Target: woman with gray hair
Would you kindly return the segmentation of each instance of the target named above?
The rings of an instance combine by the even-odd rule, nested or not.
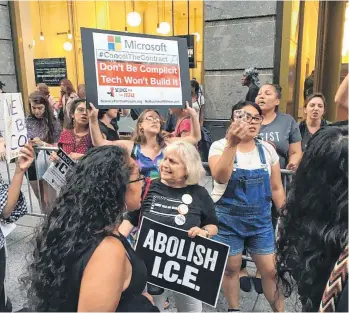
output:
[[[192,238],[197,236],[201,236],[209,238],[217,234],[218,228],[217,229],[218,222],[213,201],[205,188],[199,185],[200,179],[205,175],[205,171],[202,165],[199,153],[193,145],[182,141],[176,141],[165,148],[164,153],[164,157],[160,164],[160,179],[152,180],[150,185],[149,190],[144,199],[140,210],[133,212],[128,212],[118,230],[125,236],[128,236],[132,229],[137,226],[140,220],[140,214],[153,220],[176,228],[188,231],[188,236]],[[176,307],[178,312],[202,312],[202,302],[182,294],[174,293]],[[151,293],[151,287],[147,291],[153,295],[155,304],[162,312],[169,292],[168,290],[160,290],[156,295]]]
[[[259,90],[260,85],[258,76],[259,72],[256,68],[248,68],[246,69],[245,69],[244,73],[241,79],[242,86],[247,86],[249,89],[245,99],[246,101],[255,102],[255,98],[257,97]]]

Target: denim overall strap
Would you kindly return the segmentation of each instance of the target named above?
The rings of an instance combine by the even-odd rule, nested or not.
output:
[[[223,210],[225,214],[228,214],[241,216],[256,215],[254,214],[262,215],[270,213],[271,197],[270,179],[264,151],[262,144],[258,141],[256,141],[256,146],[260,157],[262,168],[250,170],[248,169],[242,169],[238,167],[237,158],[234,161],[234,169],[229,181],[226,189],[222,197],[217,203],[217,212]]]

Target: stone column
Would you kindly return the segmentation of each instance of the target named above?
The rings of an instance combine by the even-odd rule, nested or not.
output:
[[[205,119],[230,119],[232,105],[245,98],[249,88],[241,86],[241,79],[244,69],[250,67],[256,67],[260,72],[259,77],[262,84],[266,82],[273,83],[274,56],[275,44],[277,2],[273,1],[258,2],[252,1],[204,1],[204,60],[205,78],[204,82],[205,104]]]
[[[8,1],[0,1],[0,80],[7,85],[3,88],[7,92],[17,92],[18,89],[15,66],[14,54],[12,38],[9,9],[8,5]]]

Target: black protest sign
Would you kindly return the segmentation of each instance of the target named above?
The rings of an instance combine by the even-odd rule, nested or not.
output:
[[[212,240],[201,237],[189,238],[187,232],[182,230],[165,225],[143,217],[139,232],[136,250],[137,254],[143,259],[148,271],[148,282],[157,286],[190,296],[205,303],[215,307],[217,302],[223,277],[225,267],[229,252],[229,247],[225,245]]]

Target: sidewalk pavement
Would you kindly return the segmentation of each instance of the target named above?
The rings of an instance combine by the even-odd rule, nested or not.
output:
[[[26,295],[18,279],[27,272],[27,260],[30,259],[33,248],[33,236],[35,229],[40,223],[41,217],[26,215],[16,223],[17,227],[6,239],[7,245],[7,266],[6,291],[12,302],[14,311],[21,309],[25,304]],[[241,311],[250,312],[271,312],[271,309],[263,294],[258,296],[254,289],[250,293],[240,292],[240,305]],[[29,194],[29,186],[25,178],[22,188],[22,191],[27,199],[28,207],[28,211],[36,213],[40,213],[39,205],[32,190]],[[213,308],[207,305],[202,306],[204,312],[227,312],[227,304],[222,292],[221,292],[217,306],[217,308]],[[286,311],[295,311],[295,295],[286,301]],[[5,182],[9,180],[5,163],[1,161],[0,166],[0,172]],[[212,182],[210,177],[206,177],[201,184],[210,192],[212,189]],[[255,267],[253,263],[248,262],[248,270],[251,275],[255,273]],[[170,296],[170,305],[169,312],[176,312],[174,305],[174,299]],[[10,164],[11,178],[14,171],[14,164]],[[30,193],[32,200],[32,206],[30,206]]]

